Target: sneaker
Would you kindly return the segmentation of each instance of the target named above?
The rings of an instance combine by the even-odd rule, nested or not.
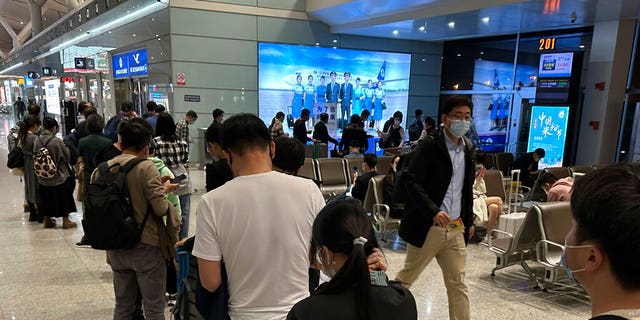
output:
[[[178,295],[174,294],[169,294],[168,301],[168,306],[171,306],[169,307],[175,306],[176,302],[176,296]]]

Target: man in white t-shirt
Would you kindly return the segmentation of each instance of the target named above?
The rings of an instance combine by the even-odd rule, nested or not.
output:
[[[272,159],[275,149],[268,128],[256,115],[240,114],[226,120],[222,128],[222,146],[235,178],[203,196],[197,210],[197,235],[193,252],[198,259],[200,280],[205,289],[214,292],[221,284],[221,261],[223,256],[228,276],[229,300],[229,314],[232,319],[284,319],[293,305],[309,295],[308,285],[309,251],[313,221],[324,205],[323,196],[312,180],[306,179],[272,171]]]

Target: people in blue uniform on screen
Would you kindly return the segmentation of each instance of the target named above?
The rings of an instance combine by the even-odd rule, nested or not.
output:
[[[296,119],[300,117],[300,114],[303,107],[303,101],[305,92],[304,87],[301,82],[302,82],[302,75],[297,75],[296,79],[296,83],[293,87],[293,93],[294,93],[292,101],[292,116]]]
[[[362,109],[362,105],[364,97],[364,90],[361,85],[361,79],[357,78],[355,82],[355,85],[353,91],[353,103],[352,110],[353,114],[360,114]]]
[[[321,84],[316,87],[316,107],[317,109],[315,114],[320,114],[324,112],[326,112],[326,105],[325,107],[326,97],[325,99],[327,88],[325,81],[326,81],[325,76],[321,76],[320,79],[320,83]]]
[[[364,110],[372,111],[372,103],[374,94],[374,90],[372,81],[370,78],[367,82],[367,86],[366,86],[363,91],[364,97],[362,108]]]
[[[336,72],[331,71],[330,76],[330,82],[327,86],[327,90],[325,96],[327,104],[328,103],[337,103],[340,89],[340,85],[335,82],[336,80]]]
[[[351,113],[351,105],[353,97],[353,86],[350,82],[350,73],[348,72],[343,73],[344,83],[340,87],[341,116],[341,118],[345,120],[344,123],[346,123],[346,120],[350,119]]]
[[[311,113],[310,115],[310,119],[313,119],[315,100],[315,87],[313,84],[313,76],[309,74],[308,78],[308,82],[304,87],[304,108],[305,108],[309,109]]]
[[[383,105],[385,102],[385,96],[386,94],[384,89],[383,88],[383,82],[379,81],[375,90],[374,91],[373,103],[374,107],[373,118],[374,121],[378,121],[382,120]]]

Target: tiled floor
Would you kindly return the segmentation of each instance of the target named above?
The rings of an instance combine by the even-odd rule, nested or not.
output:
[[[23,185],[18,177],[11,176],[6,169],[0,171],[0,283],[0,319],[111,319],[114,302],[110,268],[105,262],[105,253],[97,250],[76,248],[74,244],[82,235],[81,229],[64,230],[59,227],[55,229],[43,229],[41,224],[27,222],[28,214],[22,213]],[[498,271],[495,277],[489,276],[495,257],[483,245],[469,245],[466,280],[469,288],[472,319],[589,319],[589,300],[584,292],[568,282],[552,287],[548,293],[534,288],[534,284],[517,265]],[[447,319],[448,313],[446,293],[439,268],[434,261],[423,273],[411,289],[416,298],[420,319]],[[393,278],[402,265],[404,257],[401,244],[399,251],[385,250],[389,261],[388,275]],[[5,118],[0,118],[0,165],[6,163],[6,133],[10,125]],[[198,190],[191,200],[194,213],[203,187],[203,171],[194,172],[194,188]],[[192,218],[191,234],[196,230],[194,224],[196,219]],[[72,218],[79,222],[81,214],[74,214]]]

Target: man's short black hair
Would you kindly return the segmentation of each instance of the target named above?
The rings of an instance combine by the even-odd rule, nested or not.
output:
[[[212,111],[212,115],[214,119],[218,117],[219,116],[220,116],[224,115],[224,111],[222,109],[218,108],[217,108]]]
[[[30,104],[27,108],[27,113],[30,115],[39,115],[41,110],[40,106],[36,104]]]
[[[152,101],[148,101],[146,105],[147,111],[150,112],[154,112],[156,108],[157,105],[156,102]]]
[[[435,127],[436,125],[435,121],[434,119],[430,117],[426,117],[424,122],[426,123],[424,124],[430,125],[428,126]]]
[[[369,110],[368,109],[364,109],[363,111],[362,109],[361,116],[362,120],[367,120],[364,118],[367,118],[371,114]]]
[[[486,153],[485,153],[481,151],[475,153],[475,158],[476,164],[484,164],[486,160]]]
[[[360,120],[361,120],[359,115],[357,114],[353,114],[350,119],[350,124],[359,124]]]
[[[350,72],[345,72],[343,75],[343,77],[349,76],[350,77],[351,76]]]
[[[160,104],[157,104],[155,108],[155,112],[158,113],[162,113],[166,111],[164,110],[166,110],[164,106]]]
[[[403,113],[400,111],[395,111],[393,114],[393,118],[398,118],[402,119],[403,117]]]
[[[544,158],[546,154],[545,150],[542,148],[538,148],[534,150],[534,153],[538,155],[540,158]]]
[[[123,101],[121,105],[121,111],[124,112],[129,112],[133,110],[134,106],[132,102],[128,101]]]
[[[416,109],[414,112],[416,118],[422,116],[423,114],[423,113],[422,109]]]
[[[79,115],[80,114],[84,115],[85,108],[87,107],[87,103],[83,101],[82,101],[78,103],[77,111]]]
[[[310,110],[306,108],[303,108],[301,111],[301,117],[308,116],[310,115]]]
[[[284,171],[291,172],[296,172],[299,168],[303,166],[305,157],[305,148],[302,142],[294,138],[286,137],[279,137],[274,141],[275,145],[275,155],[272,161],[273,164]]]
[[[571,198],[571,209],[576,225],[576,239],[580,245],[587,241],[592,241],[605,252],[610,264],[611,270],[617,281],[625,290],[633,291],[640,290],[640,274],[637,269],[640,264],[640,166],[636,164],[617,164],[591,171],[575,182]]]
[[[320,114],[320,120],[324,122],[327,121],[328,121],[329,117],[329,115],[325,112],[324,112]]]
[[[330,76],[335,76],[336,74],[336,72],[335,71],[331,71],[330,74]]]
[[[190,117],[196,119],[198,118],[198,116],[196,112],[192,110],[189,110],[186,114],[187,117]]]
[[[376,154],[372,153],[366,153],[364,156],[364,160],[363,158],[364,163],[366,163],[369,168],[374,169],[377,164],[377,158]]]
[[[222,139],[221,138],[221,126],[217,124],[211,124],[207,129],[205,135],[206,142],[215,143],[221,144]]]
[[[555,175],[548,171],[542,171],[540,174],[539,178],[538,176],[538,183],[541,187],[542,186],[548,183],[552,185],[559,179],[555,176]]]
[[[152,134],[152,130],[150,126],[147,122],[141,119],[139,119],[143,121],[138,121],[137,117],[136,119],[132,119],[124,123],[120,128],[119,134],[121,138],[121,144],[123,149],[127,149],[132,148],[136,151],[141,151],[144,147],[148,146],[151,140]],[[146,126],[141,122],[147,123],[147,126]]]
[[[93,114],[97,114],[97,109],[95,107],[91,106],[86,106],[84,109],[83,114],[85,118],[89,118],[88,117]]]
[[[96,113],[93,113],[88,116],[86,120],[86,127],[89,134],[101,134],[104,128],[105,124],[104,120],[101,116]]]
[[[442,112],[442,114],[444,114],[448,115],[454,109],[452,108],[463,106],[467,106],[470,108],[472,113],[473,113],[473,105],[472,101],[468,98],[464,96],[456,95],[455,95],[446,99],[443,105]]]
[[[260,150],[267,149],[271,141],[270,131],[265,124],[260,118],[253,114],[244,113],[232,116],[222,124],[222,149],[235,152],[241,156],[247,151],[251,149],[256,149]]]
[[[360,148],[361,146],[361,141],[356,139],[354,139],[350,141],[349,140],[349,144],[348,142],[349,147],[355,147]]]

